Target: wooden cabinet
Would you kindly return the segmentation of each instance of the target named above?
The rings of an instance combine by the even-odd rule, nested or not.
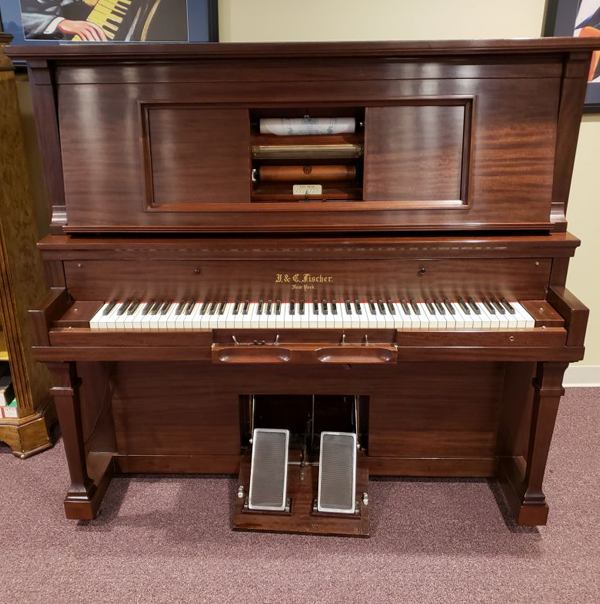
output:
[[[31,349],[31,331],[27,313],[29,308],[40,302],[46,291],[43,268],[36,246],[36,235],[28,180],[14,76],[10,62],[1,52],[1,48],[11,37],[0,34],[0,321],[2,328],[0,335],[0,359],[9,362],[17,404],[17,418],[0,418],[0,440],[8,444],[15,455],[23,458],[50,447],[49,427],[55,418],[54,407],[48,394],[49,380],[46,368],[33,360]]]
[[[78,61],[76,47],[39,56],[26,49],[48,187],[54,208],[52,227],[53,234],[100,232],[313,232],[457,230],[564,230],[564,151],[569,120],[564,99],[567,83],[583,74],[585,60],[574,46],[541,46],[528,54],[518,47],[495,48],[493,59],[485,58],[486,45],[456,48],[450,57],[440,45],[439,55],[415,45],[348,44],[340,57],[330,57],[327,45],[311,47],[310,56],[284,45],[265,45],[255,48],[187,47],[185,62],[162,46],[113,50]],[[293,137],[259,132],[261,118],[356,118],[356,131]],[[293,175],[324,166],[349,172],[349,178],[310,181],[320,186],[307,194]],[[290,176],[286,182],[262,179],[261,168],[288,167]]]

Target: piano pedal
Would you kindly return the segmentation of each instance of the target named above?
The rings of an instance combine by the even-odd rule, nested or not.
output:
[[[247,501],[247,508],[251,511],[285,512],[290,505],[287,495],[287,472],[290,430],[280,429],[266,429],[256,428],[253,433],[249,493]]]
[[[331,514],[354,514],[360,511],[360,504],[357,500],[356,485],[357,459],[357,438],[355,433],[329,432],[322,432],[321,435],[317,506],[317,512]]]

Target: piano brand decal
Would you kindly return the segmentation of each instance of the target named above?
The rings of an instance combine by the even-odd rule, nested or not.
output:
[[[275,277],[275,284],[292,284],[292,289],[313,290],[316,284],[333,283],[334,277],[320,274],[316,275],[309,273],[300,274],[300,273],[291,274],[287,273],[277,273]]]

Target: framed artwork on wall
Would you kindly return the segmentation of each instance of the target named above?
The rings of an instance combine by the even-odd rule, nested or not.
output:
[[[3,30],[13,35],[13,44],[84,43],[112,42],[135,43],[168,42],[218,42],[218,0],[0,0],[0,12]]]
[[[572,36],[581,37],[600,36],[600,0],[548,0],[544,31],[544,36]],[[588,85],[585,102],[584,113],[595,113],[600,112],[600,50],[593,55],[588,78]]]

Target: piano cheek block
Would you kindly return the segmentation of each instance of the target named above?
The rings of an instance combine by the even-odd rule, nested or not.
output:
[[[292,353],[289,349],[271,346],[234,346],[236,347],[213,348],[212,353],[212,359],[213,363],[245,364],[269,363],[288,363],[292,357]]]
[[[379,347],[375,346],[371,347],[362,346],[360,347],[335,347],[321,348],[316,351],[316,358],[319,363],[359,364],[397,363],[398,353],[396,347]]]

